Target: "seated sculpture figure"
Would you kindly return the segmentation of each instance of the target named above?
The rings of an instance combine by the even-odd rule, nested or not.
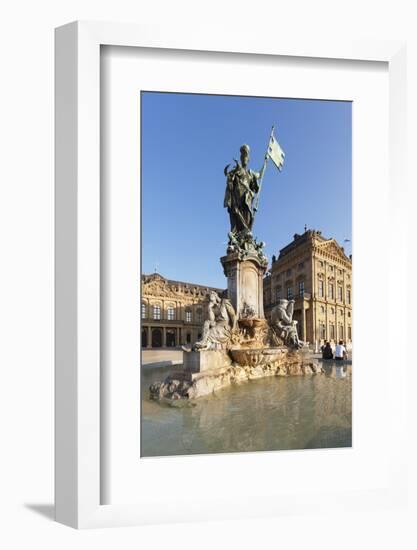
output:
[[[277,334],[284,342],[288,347],[299,349],[303,347],[304,343],[299,340],[297,329],[297,321],[293,320],[294,304],[294,300],[280,299],[278,305],[274,307],[271,313],[271,321],[272,327],[276,330]]]
[[[209,318],[204,322],[202,338],[194,344],[193,351],[200,351],[212,349],[225,349],[230,341],[233,332],[237,325],[237,317],[234,309],[230,301],[225,298],[220,298],[216,292],[212,291],[209,295],[209,301],[208,312]]]

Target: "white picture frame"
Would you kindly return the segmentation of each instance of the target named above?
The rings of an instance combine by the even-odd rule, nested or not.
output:
[[[76,528],[128,525],[160,521],[157,508],[151,506],[147,509],[130,504],[102,505],[100,494],[101,415],[100,390],[100,49],[102,45],[236,53],[313,58],[343,59],[387,62],[389,71],[390,173],[390,185],[394,196],[399,196],[406,185],[403,167],[405,163],[405,44],[401,42],[375,41],[350,42],[302,41],[285,42],[276,37],[256,33],[250,36],[218,30],[214,37],[211,29],[197,28],[186,34],[178,33],[175,29],[108,23],[75,22],[56,29],[56,339],[56,471],[56,520]],[[336,504],[345,507],[379,501],[387,506],[405,499],[406,478],[399,472],[391,476],[385,488],[354,495],[322,495],[319,505],[315,494],[299,496],[289,494],[284,502],[266,503],[274,513]],[[180,511],[173,501],[166,503],[164,518],[168,521],[191,518],[185,509]],[[404,383],[406,369],[404,356],[399,349],[397,370],[398,376],[390,391],[398,393]],[[393,241],[401,230],[402,206],[393,203]],[[398,257],[400,276],[405,252],[400,249]],[[222,517],[222,502],[218,500],[215,517]],[[238,517],[242,511],[237,507],[235,512],[224,517]],[[403,457],[404,449],[400,444],[396,455]]]

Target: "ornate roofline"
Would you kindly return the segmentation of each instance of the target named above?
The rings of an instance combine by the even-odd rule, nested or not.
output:
[[[213,290],[222,293],[225,289],[203,285],[195,283],[168,279],[164,277],[158,273],[153,273],[151,274],[142,274],[141,279],[143,283],[154,281],[161,281],[170,285],[180,285],[186,288],[192,288],[196,287],[200,290],[208,291]]]
[[[309,229],[301,235],[295,233],[293,241],[280,250],[279,257],[275,262],[284,265],[287,259],[289,262],[295,254],[299,254],[303,248],[305,248],[312,251],[312,253],[318,252],[332,258],[345,263],[346,267],[351,267],[352,259],[345,254],[344,250],[334,238],[325,238],[320,231]],[[330,244],[334,244],[337,249],[338,254],[335,254],[330,251],[324,250]]]

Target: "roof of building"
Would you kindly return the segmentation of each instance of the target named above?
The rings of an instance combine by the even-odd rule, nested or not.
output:
[[[187,282],[169,279],[156,272],[151,274],[142,274],[142,279],[147,280],[162,280],[167,282],[168,284],[179,285],[186,287],[186,288],[195,287],[206,290],[213,290],[218,291],[223,293],[224,289],[209,286],[191,282]]]
[[[278,259],[282,258],[303,244],[309,241],[315,240],[323,243],[326,242],[333,242],[344,256],[347,260],[351,261],[351,257],[346,256],[345,252],[343,247],[339,245],[335,239],[331,238],[327,238],[323,236],[321,231],[312,229],[308,229],[302,234],[294,234],[294,238],[292,242],[287,245],[280,250]]]
[[[327,240],[321,235],[321,231],[319,231],[308,229],[302,234],[294,234],[293,241],[284,247],[279,251],[279,258],[284,256],[296,248],[308,241],[312,239],[313,236],[320,240]]]

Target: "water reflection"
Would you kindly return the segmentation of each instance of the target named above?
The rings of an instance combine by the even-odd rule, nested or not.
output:
[[[142,376],[142,456],[158,456],[209,453],[337,447],[351,447],[351,411],[352,403],[351,392],[352,366],[332,363],[324,364],[326,375],[266,378],[231,386],[210,397],[202,398],[178,407],[164,406],[149,400],[147,389],[152,382],[166,376],[167,370],[144,370]]]

